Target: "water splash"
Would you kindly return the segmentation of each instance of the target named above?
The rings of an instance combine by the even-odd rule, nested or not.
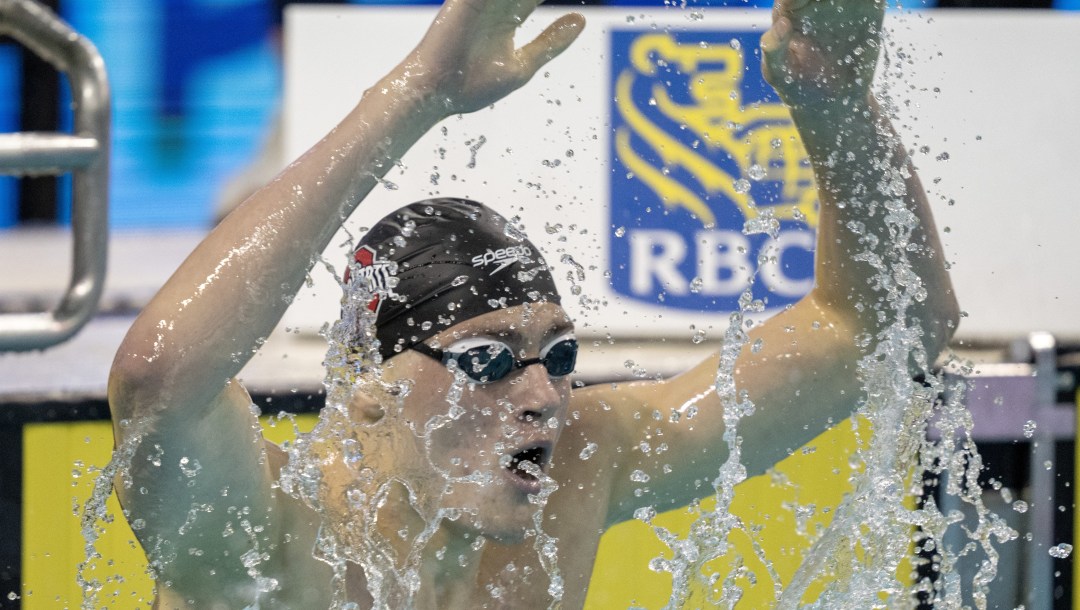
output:
[[[983,464],[971,436],[972,418],[963,405],[964,381],[950,382],[930,372],[921,330],[909,312],[929,296],[909,257],[921,247],[911,239],[920,221],[905,205],[907,170],[887,168],[875,190],[883,201],[877,204],[857,201],[838,202],[839,208],[855,207],[884,216],[886,228],[882,235],[868,234],[863,223],[849,222],[846,228],[857,235],[864,249],[853,257],[874,270],[873,284],[883,303],[876,312],[881,331],[858,339],[866,354],[857,365],[864,395],[853,422],[866,421],[873,436],[872,443],[856,429],[857,448],[850,461],[852,490],[837,508],[830,526],[814,541],[798,571],[785,588],[759,547],[753,550],[771,578],[778,608],[852,608],[913,607],[922,599],[942,608],[963,608],[962,591],[968,588],[977,608],[986,608],[988,585],[995,578],[998,555],[995,545],[1014,539],[1018,535],[984,505],[978,480]],[[748,289],[740,300],[740,310],[731,315],[724,339],[715,389],[722,402],[726,429],[723,439],[730,453],[714,483],[715,509],[701,513],[684,539],[657,525],[653,530],[672,556],[653,559],[651,569],[672,574],[672,591],[666,608],[694,607],[706,604],[732,608],[740,599],[739,579],[753,576],[738,558],[726,576],[708,570],[708,563],[733,549],[727,540],[733,531],[747,529],[730,511],[735,486],[747,477],[740,461],[739,420],[755,410],[748,396],[735,392],[734,360],[747,342],[747,316],[761,310]],[[943,491],[972,508],[974,519],[967,519],[957,510],[943,515],[915,472],[947,482]],[[903,568],[910,558],[913,534],[917,547],[935,578],[912,578]],[[978,551],[985,557],[970,582],[962,583],[956,569],[959,559]],[[779,223],[765,214],[747,221],[743,232],[775,233]],[[962,529],[965,543],[956,548],[945,545],[946,532]],[[634,517],[651,524],[655,511],[642,509]],[[878,135],[898,147],[890,132]],[[704,599],[693,599],[698,590],[705,590]],[[1069,551],[1055,546],[1054,553],[1065,554]],[[886,100],[886,112],[895,113]]]
[[[557,564],[558,554],[558,539],[547,534],[543,528],[543,511],[551,494],[558,490],[557,483],[533,463],[523,462],[519,467],[540,480],[541,488],[540,493],[529,497],[529,501],[537,507],[532,518],[535,536],[534,546],[542,568],[548,576],[549,582],[547,592],[551,599],[548,608],[552,610],[559,608],[565,589],[565,583]]]
[[[887,167],[876,191],[884,198],[875,210],[870,202],[849,201],[845,204],[884,216],[886,235],[867,234],[859,222],[848,226],[867,248],[853,258],[874,268],[872,283],[886,303],[875,311],[883,329],[874,337],[866,336],[860,341],[869,349],[857,366],[865,395],[856,415],[870,425],[873,443],[856,434],[858,445],[851,459],[853,489],[837,508],[833,521],[806,554],[805,561],[782,594],[778,607],[851,608],[913,607],[922,599],[937,608],[963,608],[962,590],[967,586],[977,608],[986,609],[988,586],[996,575],[998,553],[994,545],[1014,539],[1017,534],[984,505],[978,477],[984,468],[971,434],[972,420],[963,403],[965,381],[946,382],[943,376],[931,372],[920,330],[910,311],[929,296],[909,257],[921,247],[911,239],[920,222],[905,204],[907,170]],[[976,523],[972,528],[958,510],[943,514],[917,474],[947,483],[943,492],[972,507]],[[958,560],[978,549],[985,557],[970,583],[961,583],[956,568]],[[913,533],[917,550],[930,559],[914,558],[914,563],[927,562],[933,577],[912,578],[903,568],[910,556]],[[966,542],[957,550],[945,544],[946,533],[958,527],[964,531]],[[884,130],[879,134],[892,150],[899,146],[895,136]],[[896,113],[884,91],[883,111],[891,115]],[[823,588],[814,601],[805,598],[815,584]]]
[[[134,485],[130,475],[130,467],[135,454],[142,441],[142,435],[129,420],[119,423],[126,431],[125,440],[113,451],[111,459],[95,478],[93,488],[90,496],[83,505],[81,520],[81,532],[84,542],[84,558],[77,568],[76,580],[82,595],[81,609],[92,610],[99,607],[98,596],[104,586],[101,579],[89,573],[96,569],[96,562],[103,558],[96,548],[97,540],[104,534],[106,525],[113,520],[107,509],[106,504],[117,480],[128,489]]]
[[[737,391],[734,380],[735,367],[739,354],[748,341],[746,330],[753,325],[746,315],[760,313],[764,308],[763,302],[752,297],[752,288],[756,270],[739,300],[740,310],[731,314],[724,335],[714,389],[721,400],[725,429],[722,439],[729,453],[712,484],[715,504],[713,510],[701,510],[685,538],[660,526],[652,525],[654,533],[670,550],[671,558],[658,557],[649,562],[650,570],[672,574],[672,587],[666,609],[701,606],[732,607],[741,599],[742,591],[736,581],[749,573],[743,562],[737,561],[727,576],[721,580],[721,573],[705,570],[709,564],[727,554],[732,548],[728,541],[732,531],[748,532],[743,522],[731,510],[736,486],[747,478],[746,468],[741,463],[741,438],[738,433],[738,424],[742,418],[753,414],[755,407],[747,393]],[[751,547],[779,592],[780,579],[764,551],[755,541]],[[653,511],[634,516],[650,524]],[[697,408],[692,405],[683,405],[688,417],[692,417]],[[748,224],[744,231],[749,232],[768,227]],[[694,599],[699,592],[705,599]],[[769,256],[767,252],[762,252],[761,257]],[[719,596],[714,594],[719,586]]]
[[[325,363],[326,404],[314,429],[288,447],[289,461],[280,476],[281,490],[300,499],[322,517],[316,557],[331,566],[335,575],[332,608],[349,608],[344,584],[348,562],[361,567],[374,608],[394,609],[416,607],[421,594],[421,568],[433,553],[438,560],[454,561],[443,549],[432,548],[444,523],[478,517],[474,508],[453,505],[445,495],[451,488],[474,486],[479,488],[496,484],[490,471],[457,472],[453,461],[447,466],[434,443],[435,436],[457,424],[469,413],[461,401],[472,380],[451,365],[453,380],[445,394],[445,409],[422,421],[413,421],[403,407],[413,385],[410,381],[384,382],[374,324],[376,315],[366,307],[374,296],[366,286],[343,284],[342,318],[323,330],[329,345]],[[541,491],[528,499],[535,507],[530,531],[539,562],[548,577],[552,608],[558,607],[565,587],[557,565],[557,539],[544,532],[542,514],[550,495],[558,488],[554,481],[533,464],[523,461],[519,467],[539,479]],[[357,391],[377,400],[384,414],[375,423],[354,421],[349,406]],[[392,468],[379,469],[376,457],[384,447],[412,447],[404,461],[397,461]],[[332,469],[350,469],[340,479],[350,481],[341,495],[326,475]],[[391,513],[412,512],[402,527],[387,527]],[[477,535],[472,550],[483,548],[484,538]],[[442,488],[443,494],[424,492]],[[492,588],[493,597],[505,594]]]
[[[417,495],[409,477],[382,474],[364,464],[369,450],[354,430],[363,424],[352,421],[349,406],[355,392],[360,391],[381,401],[387,414],[378,424],[383,434],[397,439],[409,433],[401,428],[400,408],[410,388],[403,384],[383,384],[380,379],[382,359],[375,333],[375,315],[367,306],[375,294],[361,282],[343,285],[342,314],[339,321],[321,331],[328,343],[325,367],[326,404],[312,432],[298,436],[287,449],[288,461],[278,478],[282,491],[302,501],[321,518],[314,557],[330,566],[333,574],[331,608],[342,609],[351,607],[346,591],[347,564],[352,561],[362,568],[374,608],[393,608],[415,606],[415,596],[419,586],[419,560],[415,551],[407,545],[404,550],[378,528],[380,510],[394,494],[403,493],[409,505],[425,516],[426,525],[414,540],[422,545],[444,516],[430,511]],[[336,489],[326,477],[328,464],[345,471],[345,490]]]

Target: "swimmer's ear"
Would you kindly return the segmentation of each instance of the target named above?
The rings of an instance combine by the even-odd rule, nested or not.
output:
[[[353,422],[363,424],[374,424],[381,420],[385,415],[385,411],[378,400],[369,394],[357,388],[349,399],[348,410],[350,418]]]

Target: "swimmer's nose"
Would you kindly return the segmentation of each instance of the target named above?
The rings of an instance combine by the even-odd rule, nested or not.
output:
[[[562,378],[552,378],[542,364],[537,363],[525,367],[521,370],[516,381],[511,401],[515,406],[515,412],[518,419],[527,422],[534,421],[543,422],[556,415],[563,405],[564,397],[557,384],[565,383]]]

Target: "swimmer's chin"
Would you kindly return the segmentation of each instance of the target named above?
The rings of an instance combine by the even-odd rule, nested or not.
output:
[[[489,506],[482,508],[461,509],[457,517],[444,519],[443,523],[452,531],[456,531],[458,535],[466,534],[468,538],[480,536],[491,542],[507,546],[520,544],[530,540],[530,532],[534,526],[535,507],[526,505],[510,508]]]
[[[481,517],[472,517],[468,527],[475,533],[494,543],[505,546],[510,546],[523,543],[527,540],[529,530],[533,526],[531,518],[524,519],[521,524],[499,526],[489,523],[484,523]]]

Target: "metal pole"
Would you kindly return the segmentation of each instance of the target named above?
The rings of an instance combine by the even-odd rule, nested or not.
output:
[[[108,218],[107,213],[110,128],[110,96],[104,62],[94,46],[48,9],[31,0],[0,0],[0,34],[10,36],[69,77],[74,105],[74,134],[0,134],[0,173],[23,175],[54,175],[73,171],[72,231],[74,240],[72,274],[66,293],[56,308],[49,312],[0,315],[0,351],[21,351],[41,349],[63,342],[75,334],[94,315],[104,284],[107,255]]]
[[[1031,458],[1029,466],[1031,501],[1028,515],[1031,539],[1027,544],[1027,559],[1026,563],[1027,607],[1033,610],[1049,610],[1053,606],[1052,587],[1053,558],[1048,554],[1053,542],[1054,508],[1053,504],[1054,478],[1052,463],[1054,456],[1054,432],[1051,428],[1051,413],[1056,401],[1056,367],[1055,338],[1050,334],[1043,331],[1029,334],[1029,343],[1034,359],[1036,383],[1035,398],[1036,427],[1032,440]]]

